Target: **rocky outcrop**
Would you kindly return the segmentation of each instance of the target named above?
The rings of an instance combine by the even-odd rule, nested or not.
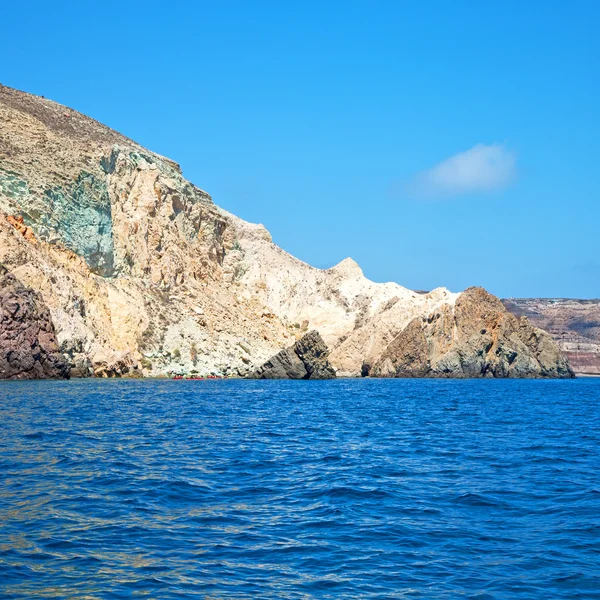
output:
[[[567,378],[573,376],[573,372],[549,334],[530,325],[526,318],[518,319],[507,312],[499,299],[480,288],[473,287],[461,294],[453,307],[446,305],[427,316],[416,318],[395,338],[372,368],[367,365],[364,371],[371,376],[396,377],[552,377]]]
[[[61,350],[68,356],[77,373],[101,376],[193,374],[242,375],[296,339],[297,329],[255,298],[245,294],[239,279],[244,271],[244,247],[269,237],[263,227],[238,222],[214,204],[210,196],[186,180],[175,162],[148,151],[96,121],[49,100],[0,86],[0,259],[26,285],[42,294],[52,316]],[[239,231],[243,229],[246,240],[241,244]]]
[[[518,317],[526,316],[533,325],[547,331],[554,339],[568,359],[571,366],[577,375],[589,375],[600,376],[600,300],[594,299],[587,300],[558,298],[547,299],[543,298],[530,298],[524,299],[511,298],[502,301],[508,311]]]
[[[135,372],[148,376],[183,374],[245,376],[282,348],[290,346],[301,332],[317,329],[332,352],[330,361],[345,375],[358,375],[365,355],[376,356],[409,320],[457,297],[444,289],[423,296],[394,283],[377,284],[368,280],[354,261],[348,258],[329,270],[315,269],[277,247],[264,227],[246,222],[215,206],[210,196],[186,180],[175,162],[151,152],[88,117],[52,101],[0,86],[0,258],[24,283],[41,293],[52,314],[60,347],[79,373],[113,377]]]
[[[248,377],[255,379],[330,379],[336,377],[335,371],[328,362],[327,358],[329,353],[326,345],[318,332],[313,330],[305,335],[292,346],[279,352]]]
[[[59,351],[54,328],[49,311],[38,294],[32,290],[27,288],[0,264],[0,379],[56,379],[69,377],[69,368]]]
[[[453,313],[459,295],[442,288],[419,294],[396,283],[376,283],[368,280],[350,257],[329,269],[315,269],[276,246],[263,226],[246,222],[219,208],[208,194],[185,179],[177,163],[148,150],[98,122],[57,103],[0,85],[0,259],[21,282],[39,293],[50,310],[61,352],[68,357],[75,374],[107,377],[189,375],[247,376],[282,348],[290,347],[305,331],[318,330],[330,352],[328,360],[339,376],[356,376],[376,365],[387,348],[414,321],[427,315]]]

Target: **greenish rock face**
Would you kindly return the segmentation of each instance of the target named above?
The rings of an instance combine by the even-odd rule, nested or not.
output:
[[[114,255],[112,220],[110,198],[104,181],[99,180],[91,174],[82,171],[74,185],[69,188],[56,187],[46,190],[44,195],[51,212],[41,215],[38,224],[57,232],[65,246],[84,258],[92,271],[104,276],[113,275]],[[28,219],[23,215],[27,224]]]
[[[109,278],[114,272],[114,254],[112,220],[110,199],[105,181],[83,171],[71,186],[56,186],[46,189],[41,196],[30,192],[26,182],[19,179],[17,175],[0,169],[0,191],[12,201],[13,206],[19,210],[26,224],[32,228],[36,236],[49,242],[59,242],[83,258],[93,272]]]
[[[26,182],[20,178],[17,174],[0,168],[0,193],[11,199],[21,201],[29,195],[29,190]]]

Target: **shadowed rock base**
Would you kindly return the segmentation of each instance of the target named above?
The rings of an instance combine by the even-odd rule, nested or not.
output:
[[[336,377],[335,371],[328,362],[328,349],[318,332],[313,330],[305,335],[291,347],[281,351],[248,377],[255,379],[330,379]]]
[[[53,323],[48,309],[39,295],[22,284],[2,266],[0,266],[0,379],[30,379],[69,378],[69,366],[59,352]]]

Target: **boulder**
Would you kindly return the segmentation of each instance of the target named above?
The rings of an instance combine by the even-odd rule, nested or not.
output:
[[[60,379],[69,377],[69,366],[60,353],[56,338],[54,326],[47,307],[38,293],[26,287],[0,264],[0,379]]]
[[[279,352],[248,377],[259,379],[330,379],[336,377],[335,371],[328,362],[328,348],[317,331],[313,330],[305,335],[292,346]]]

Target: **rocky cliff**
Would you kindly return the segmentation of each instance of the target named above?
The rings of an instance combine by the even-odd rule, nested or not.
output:
[[[50,313],[39,294],[27,288],[6,270],[5,266],[0,265],[0,379],[28,379],[69,378],[69,367],[59,350]]]
[[[481,288],[468,288],[457,300],[454,306],[445,305],[430,315],[414,318],[385,350],[379,359],[369,371],[369,375],[384,377],[445,377],[452,376],[475,377],[573,377],[572,371],[549,334],[530,325],[526,317],[519,319],[506,311],[500,300]]]
[[[328,270],[314,269],[276,246],[263,226],[245,222],[215,205],[208,194],[186,180],[175,162],[147,150],[96,121],[52,101],[0,86],[0,259],[26,285],[40,293],[51,312],[60,348],[77,373],[101,376],[191,374],[248,375],[283,348],[291,346],[309,330],[317,330],[330,350],[329,359],[339,375],[360,375],[364,365],[375,365],[387,348],[415,318],[452,310],[459,296],[441,288],[428,293],[416,293],[395,283],[371,283],[351,258]]]
[[[536,298],[522,299],[511,298],[502,301],[507,310],[519,317],[526,316],[532,324],[547,331],[552,336],[568,359],[575,373],[579,375],[591,375],[600,376],[600,300],[584,300],[556,298],[552,299]]]

